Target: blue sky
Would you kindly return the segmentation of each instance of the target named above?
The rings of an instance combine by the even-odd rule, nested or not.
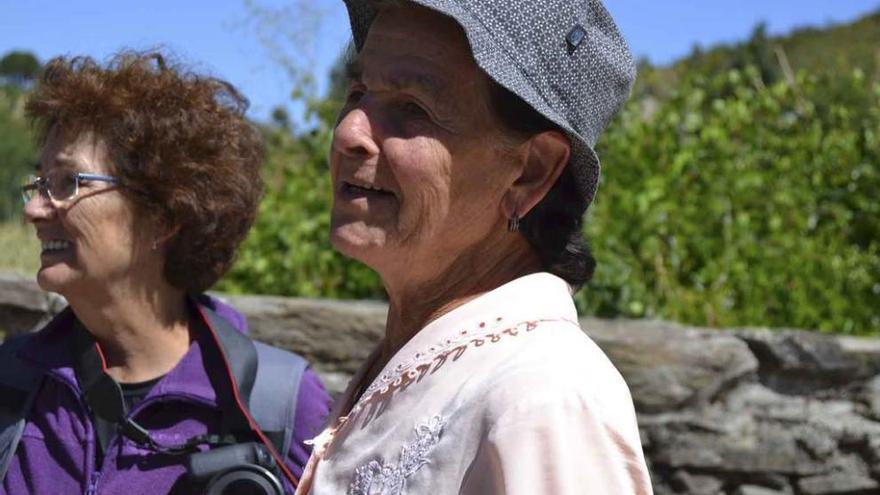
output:
[[[341,0],[188,0],[79,0],[62,2],[57,0],[0,0],[0,55],[15,48],[33,51],[43,61],[60,54],[86,54],[102,59],[124,47],[139,49],[161,46],[171,50],[194,69],[224,78],[240,88],[252,101],[250,116],[264,120],[274,106],[285,103],[295,115],[300,108],[290,105],[291,78],[278,62],[282,58],[311,72],[322,88],[328,68],[349,38],[347,20]],[[667,63],[688,53],[694,45],[707,46],[746,38],[757,22],[765,21],[771,33],[784,33],[801,26],[820,26],[833,22],[849,21],[869,12],[880,10],[880,0],[636,0],[606,0],[606,6],[613,14],[637,56],[645,56],[655,63]],[[270,13],[262,17],[254,14],[254,6]]]

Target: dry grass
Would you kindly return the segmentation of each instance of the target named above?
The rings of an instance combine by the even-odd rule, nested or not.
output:
[[[0,223],[0,271],[8,271],[31,275],[35,273],[39,267],[39,244],[34,234],[32,227],[24,224],[20,221],[12,220]]]

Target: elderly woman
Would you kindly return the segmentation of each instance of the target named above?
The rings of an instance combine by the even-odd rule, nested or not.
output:
[[[37,281],[42,289],[62,294],[70,305],[40,331],[4,345],[0,385],[20,391],[22,410],[0,413],[0,492],[14,494],[137,493],[291,493],[311,450],[302,441],[318,432],[329,407],[327,394],[300,357],[248,340],[243,317],[214,299],[200,296],[227,271],[253,220],[263,187],[259,173],[264,154],[261,136],[242,116],[247,102],[229,83],[195,75],[165,64],[161,55],[124,53],[105,67],[88,58],[57,58],[49,63],[26,104],[26,113],[37,127],[42,151],[35,176],[23,186],[25,217],[34,227],[42,247]]]
[[[335,130],[330,162],[334,188],[331,238],[337,250],[370,266],[381,275],[390,301],[385,337],[354,380],[331,416],[335,420],[319,437],[298,493],[325,494],[649,494],[651,489],[629,390],[616,369],[579,327],[571,293],[589,279],[594,264],[581,233],[581,219],[595,191],[599,164],[592,147],[599,133],[627,97],[635,74],[631,57],[611,18],[599,1],[421,0],[410,2],[347,1],[357,54],[351,66],[348,96]]]

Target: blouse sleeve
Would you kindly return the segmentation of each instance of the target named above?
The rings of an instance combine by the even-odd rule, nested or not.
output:
[[[461,492],[468,495],[485,494],[531,495],[540,494],[650,495],[652,490],[640,443],[631,404],[619,404],[620,410],[601,406],[583,394],[572,391],[562,396],[558,393],[535,397],[527,393],[520,396],[490,424]]]

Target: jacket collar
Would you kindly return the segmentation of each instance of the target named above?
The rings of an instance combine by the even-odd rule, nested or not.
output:
[[[176,366],[157,383],[146,397],[169,396],[184,397],[216,405],[217,401],[216,387],[217,373],[210,373],[206,370],[221,369],[222,363],[217,360],[216,344],[208,330],[209,323],[203,316],[200,306],[204,303],[210,307],[211,301],[202,300],[198,302],[191,300],[189,306],[191,320],[194,324],[194,337],[188,350]],[[67,383],[79,394],[82,390],[74,372],[75,358],[72,351],[79,323],[71,308],[67,307],[23,345],[18,356],[39,369]],[[245,331],[239,326],[238,331]]]

